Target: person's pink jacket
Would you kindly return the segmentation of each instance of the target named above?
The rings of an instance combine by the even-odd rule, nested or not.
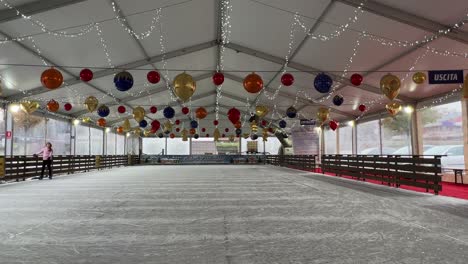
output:
[[[48,160],[49,158],[52,159],[53,151],[54,150],[50,150],[46,147],[45,147],[43,148],[42,148],[40,152],[36,153],[36,155],[38,155],[42,154],[43,160]]]

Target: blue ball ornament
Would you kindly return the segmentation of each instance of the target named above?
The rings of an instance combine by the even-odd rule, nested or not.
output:
[[[323,73],[321,73],[317,75],[314,80],[314,86],[317,91],[321,93],[328,93],[330,90],[332,86],[333,82],[332,78],[328,75]]]
[[[290,118],[295,118],[297,115],[297,110],[292,106],[290,107],[286,110],[286,115]]]
[[[175,110],[171,107],[169,106],[167,107],[163,110],[163,114],[165,118],[170,119],[174,117],[175,115]]]
[[[143,120],[139,122],[139,126],[142,128],[146,128],[148,124],[146,120]]]
[[[257,140],[258,139],[258,135],[257,134],[253,134],[252,136],[251,134],[251,139],[253,140]]]
[[[279,124],[280,128],[286,128],[287,124],[285,120],[281,120],[280,122],[279,120]]]
[[[194,134],[193,138],[194,136],[194,139],[198,139],[199,137],[199,135],[198,134]]]
[[[99,116],[105,118],[103,117],[107,117],[110,113],[110,112],[109,108],[105,105],[100,105],[97,111],[97,112]]]
[[[163,138],[164,137],[163,133],[159,133],[158,136],[159,138]]]
[[[333,100],[333,104],[337,106],[341,106],[343,104],[344,100],[343,96],[339,95],[335,95],[337,96],[334,96]]]
[[[196,120],[193,120],[190,122],[191,128],[197,129],[195,128],[198,128],[198,122]]]
[[[242,134],[242,129],[238,128],[235,130],[236,135],[238,135]]]
[[[133,87],[133,83],[134,83],[133,77],[129,72],[123,71],[114,76],[114,83],[118,91],[127,91]]]

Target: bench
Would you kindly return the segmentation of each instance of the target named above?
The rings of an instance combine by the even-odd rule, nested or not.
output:
[[[464,184],[463,179],[463,173],[464,169],[452,169],[454,173],[454,180],[456,185],[458,182],[457,177],[460,176],[461,182],[461,184]]]

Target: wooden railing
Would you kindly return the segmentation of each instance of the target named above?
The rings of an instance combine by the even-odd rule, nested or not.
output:
[[[286,167],[304,170],[311,171],[315,171],[316,167],[317,155],[267,155],[265,159],[267,164],[275,165],[276,166]]]
[[[139,156],[133,156],[121,155],[103,156],[87,155],[79,156],[68,155],[64,156],[53,156],[52,168],[54,176],[61,174],[70,174],[78,172],[83,172],[92,170],[132,165],[139,163]],[[40,176],[42,165],[42,157],[28,156],[5,156],[4,175],[0,180],[17,180]],[[49,172],[45,169],[45,176]]]
[[[397,156],[393,155],[379,156],[353,155],[322,155],[321,166],[323,173],[333,173],[338,176],[349,176],[364,180],[368,179],[378,181],[386,184],[390,186],[400,187],[402,185],[417,187],[426,189],[427,192],[432,189],[436,195],[441,189],[441,156]]]

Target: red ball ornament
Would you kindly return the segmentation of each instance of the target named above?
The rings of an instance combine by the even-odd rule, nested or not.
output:
[[[209,137],[209,134],[204,135],[207,137]]]
[[[329,123],[330,130],[331,128],[334,132],[338,127],[338,122],[334,120],[331,120]]]
[[[223,135],[220,137],[225,138],[226,137],[225,134],[221,134]]]
[[[274,132],[273,128],[269,127],[271,128],[268,128],[268,132],[273,133],[274,133]]]
[[[290,86],[294,83],[294,79],[293,75],[289,73],[286,73],[282,75],[281,79],[281,83],[285,86]]]
[[[206,128],[202,128],[201,130],[202,132],[206,132]]]
[[[126,112],[126,110],[125,106],[119,106],[117,110],[118,110],[118,113],[122,114]]]
[[[362,104],[360,105],[359,105],[358,109],[360,109],[358,110],[362,112],[366,111],[366,106]]]
[[[80,71],[80,79],[85,82],[88,82],[92,80],[93,78],[93,72],[89,69],[86,68]]]
[[[229,128],[225,128],[225,131],[226,133],[229,132]]]
[[[361,85],[361,84],[363,80],[363,76],[359,74],[356,73],[351,76],[350,81],[354,86],[358,86]]]
[[[151,108],[150,106],[150,112],[153,114],[157,113],[157,107],[156,106],[152,106]]]
[[[224,76],[221,72],[217,72],[213,75],[212,80],[213,78],[213,83],[217,86],[221,85],[222,83],[223,85],[224,80]]]
[[[218,120],[214,120],[213,123],[215,126],[218,126],[219,122]]]
[[[152,130],[156,130],[155,131],[159,130],[160,126],[160,122],[157,120],[153,120],[151,123]]]
[[[176,128],[176,132],[180,132],[180,128]]]
[[[65,103],[64,106],[64,108],[66,111],[70,111],[72,108],[72,104],[68,103]]]
[[[180,120],[176,119],[178,120],[175,120],[175,124],[178,125],[180,124]]]
[[[51,68],[44,71],[41,76],[41,82],[43,86],[49,89],[54,89],[58,88],[62,85],[63,81],[63,76],[60,71],[54,68]]]
[[[266,120],[262,120],[261,124],[263,124],[261,125],[265,127],[267,125],[267,121]]]
[[[232,108],[228,111],[227,116],[228,114],[228,119],[232,122],[230,123],[236,124],[240,119],[241,114],[239,110],[235,108]]]
[[[183,107],[182,109],[182,113],[185,115],[187,115],[189,112],[189,108],[187,107]]]
[[[175,138],[175,134],[173,133],[171,133],[170,136],[171,139]]]
[[[256,93],[260,92],[263,88],[263,81],[261,77],[255,73],[252,73],[248,75],[244,78],[243,85],[246,91],[250,93]]]
[[[47,103],[47,107],[48,111],[53,112],[57,112],[59,109],[59,103],[56,101],[52,99],[53,100],[51,100]]]
[[[192,128],[189,130],[189,132],[192,136],[193,135],[196,133],[196,129]]]
[[[150,71],[149,73],[148,71],[147,78],[148,82],[152,84],[157,84],[160,80],[160,74],[156,71]]]
[[[242,123],[239,121],[235,123],[234,126],[236,128],[240,129],[242,127]]]

